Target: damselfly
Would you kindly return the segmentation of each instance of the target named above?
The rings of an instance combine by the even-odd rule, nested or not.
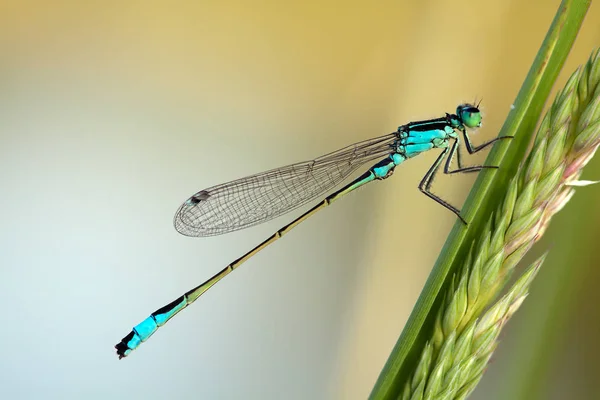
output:
[[[466,129],[480,127],[482,118],[478,105],[462,104],[457,107],[456,114],[447,114],[439,118],[409,123],[401,126],[395,132],[351,145],[313,160],[298,163],[275,169],[216,186],[197,192],[181,205],[175,214],[174,225],[177,231],[185,235],[198,237],[218,235],[260,224],[297,208],[338,185],[357,169],[366,163],[378,160],[368,171],[328,196],[312,208],[276,232],[270,237],[207,280],[156,311],[138,325],[115,346],[119,358],[125,357],[153,334],[156,330],[243,263],[318,211],[352,191],[372,181],[385,179],[391,176],[396,166],[422,153],[432,149],[442,150],[419,184],[420,191],[452,212],[466,225],[458,209],[431,192],[432,179],[442,166],[445,174],[476,172],[486,168],[498,168],[494,166],[462,166],[459,144],[462,133],[468,153],[473,154],[497,141],[508,137],[499,137],[474,148]],[[456,154],[457,168],[451,170],[451,163]]]

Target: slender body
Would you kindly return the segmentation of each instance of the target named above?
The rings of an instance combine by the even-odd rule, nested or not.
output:
[[[294,209],[335,186],[367,161],[380,160],[360,176],[325,198],[309,210],[277,231],[273,235],[227,266],[205,282],[188,291],[177,299],[157,310],[139,324],[115,346],[119,358],[126,357],[160,327],[247,260],[283,236],[312,215],[356,189],[372,181],[385,179],[391,176],[396,166],[428,150],[440,149],[441,153],[420,182],[419,189],[426,195],[453,212],[466,224],[458,209],[429,191],[433,178],[444,162],[443,173],[474,172],[486,168],[498,168],[494,166],[480,166],[462,167],[459,148],[460,134],[464,137],[467,151],[472,154],[504,137],[498,138],[477,147],[472,146],[466,129],[480,127],[482,115],[476,106],[465,104],[458,106],[456,114],[448,114],[440,118],[415,122],[400,126],[396,132],[352,145],[314,160],[295,164],[244,178],[197,192],[181,205],[175,216],[174,225],[180,233],[190,236],[207,236],[216,235],[259,224]],[[458,168],[451,171],[451,163],[456,154]]]

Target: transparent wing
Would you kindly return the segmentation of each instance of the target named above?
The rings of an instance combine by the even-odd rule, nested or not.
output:
[[[392,145],[396,137],[395,133],[386,135],[353,144],[313,160],[301,162],[278,168],[219,185],[197,192],[178,208],[174,218],[174,225],[177,231],[186,236],[213,236],[245,228],[262,223],[295,209],[336,186],[362,165],[370,161],[381,159],[392,152]]]

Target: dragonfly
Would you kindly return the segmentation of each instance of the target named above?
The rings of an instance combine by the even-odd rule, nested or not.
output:
[[[177,210],[174,219],[174,226],[178,232],[186,236],[199,237],[219,235],[260,224],[289,212],[309,202],[338,186],[360,167],[370,162],[375,162],[366,172],[331,194],[268,238],[205,281],[159,309],[133,328],[115,347],[119,359],[126,357],[178,313],[195,301],[209,289],[249,259],[319,211],[353,191],[371,182],[389,178],[397,166],[429,150],[437,149],[442,150],[418,185],[420,191],[456,215],[463,224],[468,225],[458,209],[432,192],[431,187],[435,176],[441,168],[444,174],[470,173],[499,167],[485,165],[463,166],[459,146],[462,135],[468,154],[474,154],[498,141],[513,136],[501,136],[477,146],[472,144],[467,130],[481,127],[482,115],[478,105],[466,103],[458,105],[455,115],[447,113],[440,118],[418,121],[399,126],[395,132],[353,144],[312,160],[297,163],[249,176],[202,190],[189,197]],[[457,168],[452,169],[451,165],[456,155]]]

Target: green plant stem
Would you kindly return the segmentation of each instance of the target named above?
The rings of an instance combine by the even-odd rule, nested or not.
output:
[[[436,314],[434,304],[440,304],[444,286],[450,273],[456,268],[455,261],[466,256],[471,239],[487,220],[491,211],[497,206],[498,200],[494,193],[498,193],[517,169],[520,161],[524,159],[536,124],[552,87],[572,46],[590,4],[590,0],[564,0],[561,4],[543,43],[514,103],[514,108],[510,113],[501,131],[499,136],[515,136],[516,139],[496,145],[487,158],[486,165],[499,165],[500,169],[495,173],[486,173],[480,174],[463,207],[463,214],[470,223],[469,229],[465,229],[460,222],[455,225],[449,236],[403,331],[381,373],[370,395],[370,399],[395,399],[401,394],[404,382],[408,378],[417,362],[421,351],[431,333]]]
[[[489,218],[485,229],[473,240],[468,258],[460,260],[462,265],[458,274],[453,274],[451,283],[446,289],[445,301],[437,308],[438,316],[435,327],[426,346],[421,352],[421,361],[418,367],[413,369],[412,378],[405,382],[402,400],[464,400],[475,387],[482,376],[486,365],[497,345],[497,339],[501,326],[493,324],[494,328],[481,330],[479,335],[472,335],[469,327],[488,319],[505,323],[511,313],[503,315],[503,307],[515,300],[515,310],[524,298],[520,295],[509,296],[510,300],[493,303],[515,271],[516,266],[533,244],[541,238],[553,216],[564,207],[575,192],[574,187],[593,184],[579,179],[583,169],[600,146],[600,52],[594,49],[585,65],[576,69],[556,97],[540,125],[531,151],[500,197],[502,203]],[[476,336],[481,337],[485,346],[476,346],[476,351],[469,345]],[[520,273],[519,281],[531,282]],[[489,312],[499,307],[498,311]]]

